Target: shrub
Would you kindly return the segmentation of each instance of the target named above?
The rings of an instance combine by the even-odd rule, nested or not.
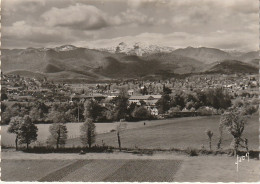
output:
[[[209,139],[209,148],[211,151],[211,142],[213,134],[214,133],[210,130],[208,128],[205,132]]]
[[[258,108],[258,104],[257,106],[250,105],[248,105],[244,107],[244,111],[245,115],[251,115],[256,112],[257,112]]]
[[[138,120],[145,120],[150,118],[150,113],[145,107],[141,106],[142,107],[135,107],[135,108],[132,114],[133,117]]]
[[[198,156],[198,150],[193,148],[188,147],[186,150],[186,153],[190,156]]]

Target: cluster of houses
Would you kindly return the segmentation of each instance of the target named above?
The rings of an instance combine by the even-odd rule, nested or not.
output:
[[[138,106],[143,106],[147,108],[147,109],[151,114],[152,115],[156,116],[159,114],[156,105],[157,101],[161,98],[162,95],[134,95],[133,90],[129,90],[128,93],[130,96],[128,99],[129,105],[133,103],[134,103]],[[83,102],[90,99],[95,100],[99,102],[103,101],[101,100],[109,99],[109,100],[114,98],[118,96],[116,95],[105,95],[99,94],[85,95],[83,94],[79,95],[73,94],[72,96],[71,94],[71,102],[75,101],[79,102]]]
[[[133,95],[128,99],[130,104],[133,103],[135,103],[140,106],[144,104],[144,105],[147,109],[148,110],[150,111],[151,115],[157,116],[159,114],[158,110],[156,106],[157,101],[161,98],[162,95],[139,95],[137,96]]]
[[[246,92],[252,94],[258,94],[259,79],[257,75],[244,75],[240,76],[234,75],[224,75],[220,74],[210,75],[200,75],[188,76],[184,78],[174,78],[163,81],[141,81],[137,80],[129,81],[125,81],[117,83],[99,84],[58,84],[50,82],[46,79],[39,81],[38,79],[21,77],[17,75],[1,75],[2,89],[2,93],[6,93],[8,97],[8,101],[29,102],[33,102],[36,100],[40,99],[46,102],[55,102],[84,101],[90,99],[94,99],[99,102],[112,99],[118,96],[120,92],[120,88],[128,89],[127,93],[129,97],[129,104],[133,103],[144,106],[154,115],[158,115],[158,110],[156,107],[156,103],[161,97],[160,93],[161,93],[164,85],[173,91],[177,89],[184,91],[189,90],[191,91],[197,89],[203,90],[207,88],[216,88],[221,87],[226,89],[231,94],[237,94],[239,95]],[[146,91],[145,94],[139,91],[144,91],[144,87]]]

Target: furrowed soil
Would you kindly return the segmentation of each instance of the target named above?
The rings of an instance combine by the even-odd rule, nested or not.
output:
[[[239,168],[238,172],[235,164],[236,158],[225,155],[219,156],[203,156],[191,157],[170,152],[158,152],[151,156],[145,155],[136,155],[128,153],[121,153],[117,152],[111,153],[91,153],[83,155],[75,154],[37,154],[17,152],[3,152],[1,165],[2,175],[1,180],[6,181],[65,181],[106,182],[136,181],[141,182],[192,182],[256,182],[260,180],[259,175],[260,171],[259,164],[259,160],[252,159],[243,161],[239,164]]]

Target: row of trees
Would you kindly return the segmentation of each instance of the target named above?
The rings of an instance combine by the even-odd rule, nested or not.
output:
[[[160,113],[165,113],[172,108],[176,110],[176,111],[180,111],[185,108],[189,110],[196,110],[202,107],[208,106],[217,109],[226,109],[231,106],[231,97],[227,92],[220,88],[208,89],[202,91],[202,90],[191,91],[185,92],[181,92],[171,93],[170,89],[165,88],[162,96],[159,100],[156,105],[158,106],[159,112]]]
[[[115,98],[108,102],[104,102],[105,105],[100,105],[103,103],[93,100],[89,100],[84,103],[79,102],[67,103],[53,103],[49,105],[38,101],[33,104],[27,103],[16,103],[7,107],[4,103],[2,106],[2,124],[9,124],[12,117],[17,116],[21,116],[28,115],[35,124],[40,123],[51,123],[55,122],[55,116],[57,112],[62,113],[65,122],[75,122],[84,121],[87,117],[91,118],[95,122],[108,122],[117,121],[121,119],[128,119],[133,120],[148,119],[152,117],[149,112],[145,107],[144,109],[144,104],[140,107],[134,103],[129,105],[128,102],[128,98],[124,96],[120,96]]]
[[[49,129],[50,133],[50,135],[48,139],[47,140],[47,144],[51,146],[54,145],[56,145],[57,150],[60,146],[64,146],[66,144],[67,138],[67,133],[68,133],[67,129],[66,124],[60,121],[52,124]],[[88,118],[83,124],[80,128],[80,136],[81,142],[83,145],[83,146],[91,148],[92,144],[95,143],[96,132],[95,131],[96,127],[93,121],[93,120]]]
[[[231,145],[234,151],[233,154],[236,155],[239,147],[240,146],[244,148],[248,151],[248,138],[241,138],[244,131],[248,116],[247,111],[237,108],[230,108],[229,110],[222,114],[220,121],[219,128],[220,134],[218,143],[216,148],[220,149],[222,141],[223,130],[227,130],[233,137]],[[27,150],[30,143],[37,140],[37,135],[38,129],[36,125],[32,122],[30,117],[27,115],[23,117],[16,116],[12,118],[10,124],[8,131],[10,133],[14,133],[16,136],[15,141],[16,149],[18,149],[18,144],[26,144]],[[67,136],[68,131],[63,117],[61,113],[56,113],[56,118],[54,123],[49,127],[50,135],[47,141],[47,145],[56,145],[57,150],[60,146],[64,146],[66,144]],[[92,119],[86,117],[86,120],[80,128],[80,138],[83,146],[91,148],[91,147],[95,142],[96,133],[95,131],[96,127]],[[121,151],[121,146],[120,133],[124,128],[121,121],[117,128],[117,135],[119,147]],[[209,138],[209,147],[211,151],[211,141],[213,134],[212,130],[207,130],[206,133]]]
[[[9,129],[8,127],[8,132],[11,133],[15,134],[15,141],[16,151],[18,148],[18,144],[26,144],[26,148],[28,149],[31,143],[36,141],[37,139],[38,133],[37,135],[38,130],[37,126],[32,122],[31,118],[27,115],[23,116],[25,117],[16,116],[11,119]],[[68,135],[66,124],[64,121],[63,115],[60,113],[55,113],[56,116],[54,120],[55,121],[49,128],[50,135],[47,140],[46,143],[51,146],[56,145],[57,150],[60,146],[64,146],[66,142]],[[91,147],[91,146],[95,141],[96,132],[95,131],[95,125],[92,119],[86,119],[86,120],[80,128],[81,135],[80,136],[82,144],[85,146]]]
[[[29,143],[33,142],[37,140],[38,133],[37,135],[38,129],[32,121],[31,118],[27,115],[23,117],[16,116],[11,119],[9,129],[8,127],[8,132],[10,133],[14,133],[16,137],[15,136],[15,141],[16,151],[18,148],[18,143],[21,144],[26,144],[28,150]]]

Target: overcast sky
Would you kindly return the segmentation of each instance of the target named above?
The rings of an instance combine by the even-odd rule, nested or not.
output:
[[[258,50],[259,34],[259,15],[258,11],[259,7],[258,0],[128,0],[24,0],[2,0],[2,48],[50,47],[59,46],[65,44],[94,48],[114,46],[121,42],[143,42],[147,44],[151,44],[163,46],[168,46],[177,48],[190,46],[197,47],[203,46],[223,49],[254,50]]]

